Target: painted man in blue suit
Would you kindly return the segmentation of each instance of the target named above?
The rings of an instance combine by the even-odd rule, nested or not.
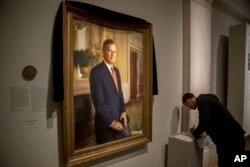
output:
[[[121,131],[123,130],[123,126],[121,122],[122,118],[126,127],[127,122],[125,108],[124,100],[121,82],[120,74],[118,68],[114,67],[113,63],[114,64],[116,60],[116,47],[115,42],[111,39],[106,39],[103,44],[103,54],[104,60],[93,68],[90,73],[90,86],[91,96],[95,110],[95,127],[96,143],[100,144],[116,140],[123,138]],[[112,70],[114,71],[118,82],[114,81],[112,75]],[[116,88],[116,83],[118,84]]]

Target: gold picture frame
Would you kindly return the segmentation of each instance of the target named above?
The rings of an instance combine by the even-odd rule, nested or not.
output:
[[[66,1],[62,2],[63,12],[63,85],[64,89],[63,112],[64,151],[64,157],[66,166],[72,166],[90,161],[140,146],[152,141],[152,80],[153,52],[152,25],[143,20],[87,4]],[[94,121],[95,112],[90,94],[89,77],[91,69],[102,60],[102,43],[106,38],[111,38],[116,41],[117,49],[117,63],[115,64],[120,70],[123,91],[127,114],[130,116],[130,128],[133,136],[97,145],[95,142]]]

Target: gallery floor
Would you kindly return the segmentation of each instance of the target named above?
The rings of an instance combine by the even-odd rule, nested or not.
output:
[[[217,162],[217,155],[213,155],[215,156],[211,156],[210,159],[208,167],[218,167]],[[246,137],[246,150],[250,150],[250,135]]]

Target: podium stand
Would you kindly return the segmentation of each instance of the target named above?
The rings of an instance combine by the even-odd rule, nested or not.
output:
[[[203,163],[203,149],[199,147],[196,141],[195,141],[190,137],[186,135],[182,134],[180,134],[173,136],[169,137],[168,150],[168,156],[167,163],[167,167],[202,167]]]

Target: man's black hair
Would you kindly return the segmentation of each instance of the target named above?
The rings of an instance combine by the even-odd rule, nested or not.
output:
[[[194,97],[194,94],[190,93],[185,93],[182,98],[182,102],[185,103],[187,99],[191,99],[190,98]]]

